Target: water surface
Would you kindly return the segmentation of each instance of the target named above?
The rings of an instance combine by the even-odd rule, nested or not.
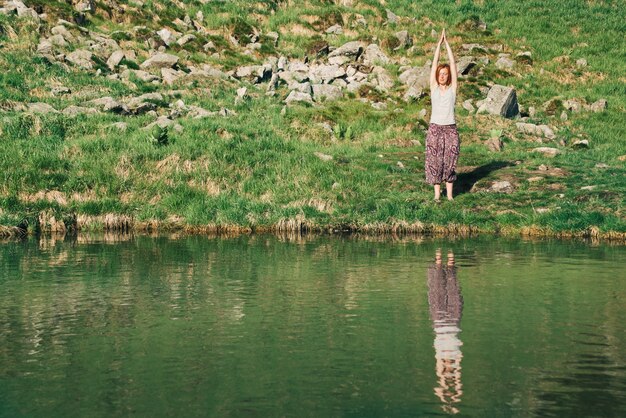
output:
[[[491,239],[448,240],[409,238],[305,237],[245,236],[235,238],[85,236],[62,240],[47,238],[0,243],[0,416],[90,417],[131,416],[203,416],[236,417],[311,416],[397,417],[457,414],[461,416],[626,416],[626,273],[626,247],[576,242]]]

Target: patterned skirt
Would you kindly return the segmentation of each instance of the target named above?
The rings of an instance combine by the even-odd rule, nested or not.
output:
[[[451,125],[439,125],[430,123],[426,138],[425,174],[427,183],[434,185],[444,182],[453,182],[457,179],[456,172],[456,168],[460,149],[458,132],[455,124]]]

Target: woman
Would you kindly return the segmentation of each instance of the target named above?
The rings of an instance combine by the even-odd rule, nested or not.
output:
[[[457,68],[452,51],[447,41],[444,28],[441,35],[436,48],[431,69],[430,82],[432,109],[430,123],[426,139],[426,162],[425,167],[426,181],[434,186],[434,196],[436,202],[440,201],[441,183],[445,181],[448,200],[453,200],[453,183],[456,179],[456,168],[459,152],[459,138],[455,121],[454,110],[457,88]],[[449,64],[439,64],[440,51],[442,43],[446,46]]]

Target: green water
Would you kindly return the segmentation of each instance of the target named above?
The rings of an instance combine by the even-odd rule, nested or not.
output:
[[[467,416],[626,416],[626,247],[574,242],[481,239],[463,240],[247,236],[234,238],[93,236],[61,240],[33,239],[0,243],[0,416],[66,417],[161,416],[259,417],[300,416],[404,417],[455,414]]]

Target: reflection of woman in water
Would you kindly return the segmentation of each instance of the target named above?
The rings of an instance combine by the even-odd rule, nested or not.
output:
[[[446,265],[443,265],[441,257],[441,249],[436,250],[435,262],[428,269],[429,304],[431,317],[435,333],[434,345],[436,352],[436,372],[438,379],[438,386],[433,390],[443,404],[444,411],[457,414],[460,410],[454,405],[460,402],[462,393],[461,374],[461,365],[462,353],[460,348],[462,343],[457,335],[461,331],[459,327],[463,306],[463,301],[457,279],[453,253],[449,251]]]

